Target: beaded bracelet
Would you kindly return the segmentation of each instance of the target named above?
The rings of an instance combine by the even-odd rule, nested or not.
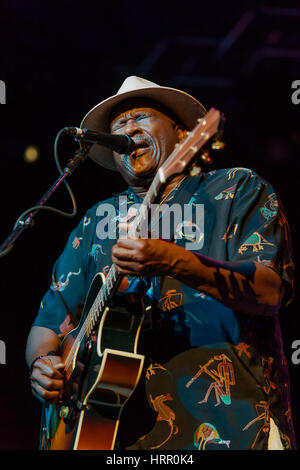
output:
[[[35,363],[35,362],[44,357],[51,356],[57,356],[57,352],[53,351],[49,351],[46,355],[41,355],[35,358],[32,362],[30,368],[30,375],[32,375],[33,367]]]

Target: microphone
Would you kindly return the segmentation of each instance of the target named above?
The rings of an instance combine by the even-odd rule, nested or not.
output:
[[[136,148],[135,143],[129,136],[125,135],[113,135],[111,134],[84,128],[83,129],[75,127],[64,127],[63,131],[74,136],[75,140],[93,144],[97,144],[102,145],[109,148],[114,151],[121,154],[129,154]]]

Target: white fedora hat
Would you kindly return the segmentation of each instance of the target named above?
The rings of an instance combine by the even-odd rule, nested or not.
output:
[[[186,126],[187,130],[191,130],[197,123],[197,119],[205,114],[206,110],[203,105],[190,95],[180,90],[172,88],[159,86],[157,84],[142,78],[134,76],[130,76],[125,79],[117,94],[112,96],[101,102],[91,109],[82,120],[80,127],[105,132],[109,132],[110,116],[113,108],[121,102],[131,98],[144,98],[151,99],[169,109],[172,113],[176,115],[183,125]],[[116,168],[111,150],[98,144],[93,144],[90,149],[89,156],[99,164],[111,170],[116,170]]]

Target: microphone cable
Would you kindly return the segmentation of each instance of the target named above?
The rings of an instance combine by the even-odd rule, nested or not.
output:
[[[75,197],[73,192],[70,186],[66,180],[63,181],[70,196],[73,208],[72,212],[66,212],[51,206],[39,205],[46,197],[48,195],[49,191],[45,194],[38,204],[27,209],[18,217],[13,227],[13,231],[16,230],[19,225],[28,225],[32,226],[34,223],[33,217],[28,224],[24,219],[28,214],[32,213],[32,218],[40,209],[51,211],[59,215],[69,218],[73,218],[77,213],[77,205]],[[62,135],[66,131],[62,128],[57,134],[55,139],[54,146],[54,156],[56,165],[60,175],[62,176],[64,172],[61,166],[59,161],[58,150],[58,144]],[[0,257],[4,256],[13,248],[14,244],[8,246],[4,251],[0,251]]]

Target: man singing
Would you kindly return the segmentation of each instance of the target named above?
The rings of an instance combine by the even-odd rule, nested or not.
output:
[[[97,272],[106,274],[112,263],[124,277],[125,291],[140,283],[145,285],[144,292],[151,312],[141,332],[138,351],[145,356],[145,367],[137,387],[123,409],[114,449],[132,449],[186,450],[295,449],[289,390],[289,380],[278,315],[293,296],[293,264],[289,227],[282,205],[271,185],[248,168],[231,168],[201,173],[195,176],[178,175],[169,182],[162,192],[158,204],[175,204],[204,207],[202,225],[185,219],[170,230],[170,239],[164,236],[103,238],[99,229],[104,206],[110,205],[114,210],[109,223],[118,223],[120,229],[129,229],[131,220],[120,213],[120,195],[114,195],[92,207],[71,234],[64,250],[54,266],[52,284],[43,299],[28,338],[26,359],[31,372],[32,393],[43,402],[56,402],[63,388],[64,368],[60,354],[61,340],[77,323],[91,283]],[[81,127],[128,136],[135,141],[136,149],[129,155],[121,155],[97,144],[90,148],[90,156],[105,167],[121,173],[129,187],[123,194],[133,217],[158,171],[178,143],[182,142],[207,111],[196,99],[182,91],[160,86],[139,77],[127,77],[117,94],[96,105],[83,119]],[[193,224],[192,241],[184,228]]]

